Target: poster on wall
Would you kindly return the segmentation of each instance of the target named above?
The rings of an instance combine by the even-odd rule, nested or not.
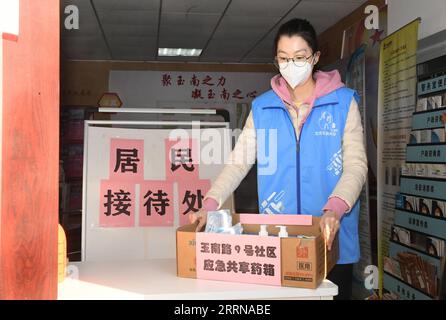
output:
[[[379,8],[379,22],[378,29],[365,29],[364,18],[346,29],[344,33],[344,43],[342,51],[343,58],[326,70],[338,69],[347,86],[356,90],[362,100],[359,106],[363,124],[368,163],[368,178],[363,191],[360,196],[361,205],[360,224],[359,224],[361,259],[354,269],[352,295],[354,299],[366,299],[373,293],[364,287],[365,267],[378,264],[377,257],[376,217],[377,213],[377,185],[376,181],[377,171],[377,107],[378,85],[378,72],[380,48],[380,43],[387,33],[387,5]]]
[[[411,129],[412,113],[416,110],[417,92],[417,53],[419,20],[416,20],[384,39],[381,43],[379,75],[378,132],[378,233],[379,246],[378,250],[380,277],[380,289],[382,289],[383,269],[383,257],[388,255],[389,240],[391,235],[391,228],[394,222],[395,208],[395,197],[400,188],[400,176],[401,170],[406,160],[406,147]]]
[[[82,255],[84,261],[125,260],[140,260],[152,258],[175,258],[175,229],[189,223],[189,214],[198,212],[202,208],[204,196],[210,188],[212,182],[220,172],[230,151],[230,134],[224,123],[221,127],[189,130],[177,130],[159,129],[145,129],[111,128],[91,126],[87,125],[87,137],[85,145],[85,164],[83,240]],[[201,153],[213,147],[221,158],[206,159],[201,157]],[[221,140],[201,140],[210,135]],[[231,209],[231,199],[226,206]]]
[[[358,53],[364,51],[365,66],[364,67],[365,78],[364,95],[366,103],[365,108],[364,128],[366,133],[366,143],[369,165],[369,190],[371,199],[369,199],[371,214],[376,213],[376,188],[377,166],[377,128],[378,82],[378,73],[380,57],[380,44],[387,34],[387,5],[379,9],[379,28],[375,30],[369,30],[365,28],[363,20],[352,26],[345,31],[345,39],[342,51],[344,56],[349,58],[348,62],[355,60]]]

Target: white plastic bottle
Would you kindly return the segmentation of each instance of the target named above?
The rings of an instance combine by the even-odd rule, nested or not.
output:
[[[267,229],[267,225],[261,225],[260,228],[259,236],[267,236],[269,235]]]
[[[275,226],[280,229],[278,236],[281,238],[285,238],[288,237],[288,233],[286,229],[286,226]]]

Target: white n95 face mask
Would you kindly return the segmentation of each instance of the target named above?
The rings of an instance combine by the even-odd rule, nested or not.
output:
[[[303,83],[309,78],[312,73],[313,66],[307,61],[304,65],[300,67],[295,65],[291,60],[288,64],[287,62],[279,64],[280,68],[280,72],[282,76],[290,86],[294,90],[298,86]]]

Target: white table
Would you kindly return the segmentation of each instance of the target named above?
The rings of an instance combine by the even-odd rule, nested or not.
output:
[[[175,259],[160,259],[160,260],[113,262],[88,262],[70,263],[69,270],[75,272],[59,285],[58,298],[62,300],[76,300],[81,299],[90,300],[103,299],[108,300],[125,299],[140,300],[144,299],[163,300],[223,300],[240,299],[244,300],[259,299],[325,300],[330,300],[339,293],[337,286],[327,280],[322,283],[320,287],[315,290],[239,283],[180,278],[176,276],[176,264]],[[78,272],[78,279],[76,279],[76,272]]]

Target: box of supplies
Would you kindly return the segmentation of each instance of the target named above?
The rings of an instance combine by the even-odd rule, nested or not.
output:
[[[338,261],[339,249],[337,235],[330,251],[326,247],[325,241],[319,226],[320,218],[311,216],[295,215],[232,214],[232,224],[240,223],[243,228],[243,234],[227,234],[203,232],[196,232],[196,224],[190,224],[178,228],[176,233],[177,257],[177,274],[180,277],[270,285],[316,289]],[[278,237],[279,231],[278,225],[286,226],[287,237]],[[261,225],[266,225],[268,236],[259,236]]]

